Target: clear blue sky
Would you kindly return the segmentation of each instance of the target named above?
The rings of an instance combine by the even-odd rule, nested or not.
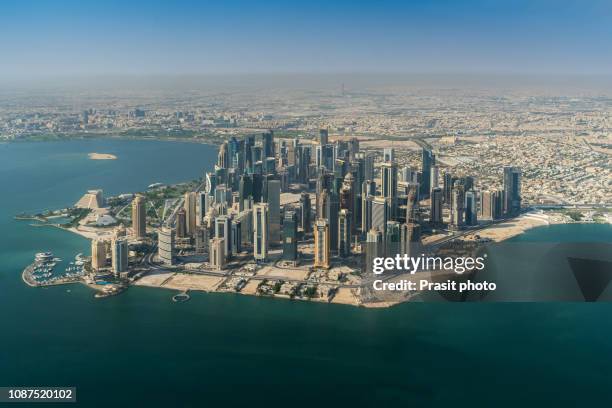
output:
[[[212,2],[136,0],[74,1],[48,1],[8,0],[0,3],[0,76],[24,76],[90,74],[139,74],[321,72],[435,72],[543,73],[612,74],[612,1],[468,0],[397,1],[216,1]]]

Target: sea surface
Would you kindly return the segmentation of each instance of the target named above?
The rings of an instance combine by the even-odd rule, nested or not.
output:
[[[149,141],[92,140],[83,141],[0,144],[0,386],[77,386],[77,406],[106,407],[328,406],[543,407],[609,406],[612,402],[612,304],[571,302],[523,303],[468,302],[410,303],[387,309],[371,309],[234,295],[194,293],[190,302],[172,303],[173,292],[161,289],[134,287],[119,296],[98,300],[89,289],[79,284],[49,288],[29,288],[21,280],[20,273],[38,251],[49,250],[66,260],[81,252],[89,254],[89,241],[53,227],[31,227],[29,222],[12,220],[17,212],[60,208],[73,204],[87,189],[102,188],[107,195],[141,190],[153,182],[171,183],[196,178],[213,165],[217,154],[214,147],[196,144]],[[561,225],[534,229],[512,240],[522,242],[571,242],[579,237],[586,242],[612,242],[610,225]],[[87,152],[114,153],[118,160],[94,161],[87,158]],[[536,264],[538,253],[529,255]]]

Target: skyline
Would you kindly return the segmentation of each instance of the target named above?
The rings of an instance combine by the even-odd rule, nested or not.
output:
[[[587,6],[578,2],[520,1],[509,4],[480,0],[420,2],[403,3],[392,1],[362,4],[358,8],[344,1],[327,4],[317,1],[288,6],[276,0],[255,4],[239,1],[221,5],[183,1],[179,3],[147,2],[138,0],[126,5],[115,1],[101,3],[66,1],[52,4],[36,1],[5,5],[0,20],[0,51],[5,58],[0,66],[0,74],[6,78],[21,78],[81,75],[168,75],[201,74],[324,73],[364,72],[381,73],[433,73],[562,74],[601,75],[612,71],[612,27],[608,23],[612,14],[612,6],[603,1],[592,1]]]

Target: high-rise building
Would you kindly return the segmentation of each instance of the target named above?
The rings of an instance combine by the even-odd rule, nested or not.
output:
[[[393,148],[384,148],[383,153],[383,161],[386,162],[394,162],[395,159],[394,150]]]
[[[430,222],[434,225],[438,225],[442,224],[443,220],[442,207],[443,196],[443,192],[441,188],[436,187],[432,189],[430,200],[431,201],[430,216]]]
[[[351,221],[352,217],[350,211],[347,209],[342,209],[339,211],[338,226],[339,229],[338,234],[338,252],[339,256],[344,257],[350,256],[351,250]]]
[[[225,266],[226,260],[226,256],[225,249],[226,247],[224,238],[218,238],[216,237],[211,239],[209,244],[210,246],[209,250],[210,256],[210,265],[212,269],[218,270],[222,270]]]
[[[231,218],[225,215],[221,215],[215,218],[215,238],[224,238],[224,253],[226,258],[230,258],[232,254],[231,241]]]
[[[382,196],[385,198],[389,198],[395,201],[397,194],[397,187],[398,183],[397,176],[397,166],[395,163],[387,162],[382,164],[381,168],[382,174]]]
[[[377,229],[385,235],[386,231],[387,221],[390,220],[390,205],[389,200],[382,197],[376,196],[372,201],[372,210],[371,223],[372,229]]]
[[[448,171],[446,171],[444,175],[443,182],[443,197],[444,203],[449,205],[451,201],[451,196],[453,183],[453,179],[452,174]]]
[[[517,167],[504,167],[503,172],[503,187],[505,196],[504,207],[504,215],[509,216],[515,216],[520,213],[521,203],[521,170]]]
[[[283,254],[282,256],[285,261],[296,262],[298,258],[297,241],[297,214],[293,211],[286,211],[284,215],[283,230]]]
[[[176,222],[176,237],[179,238],[186,238],[187,236],[186,212],[185,208],[180,208],[177,213]]]
[[[421,197],[428,197],[430,192],[431,186],[431,168],[435,163],[435,157],[430,149],[423,148],[422,153],[422,157],[421,186],[420,184],[421,189],[420,193]]]
[[[146,237],[146,217],[145,200],[141,195],[137,195],[132,202],[132,228],[135,239],[142,239]]]
[[[98,271],[106,266],[106,241],[99,239],[93,239],[91,244],[91,266],[94,271]]]
[[[174,261],[173,254],[174,256],[174,232],[171,228],[166,226],[162,226],[158,233],[158,256],[161,263],[165,265],[173,265]]]
[[[480,195],[480,215],[481,219],[490,220],[494,219],[493,214],[494,206],[493,193],[490,191],[482,191]]]
[[[128,271],[128,243],[127,239],[123,238],[117,238],[112,241],[112,269],[114,274],[117,275]]]
[[[460,229],[464,226],[465,220],[465,198],[464,185],[456,183],[452,191],[451,201],[450,216],[450,228],[456,230]]]
[[[217,165],[219,168],[226,169],[230,167],[230,155],[228,149],[228,144],[229,143],[226,142],[222,143],[219,149]]]
[[[267,203],[256,203],[253,207],[253,239],[254,259],[260,261],[266,261],[268,254],[268,240],[269,218],[269,208]]]
[[[400,229],[400,223],[396,221],[387,221],[386,231],[385,238],[385,248],[386,256],[391,257],[395,256],[396,254],[400,253],[401,234]]]
[[[231,225],[230,231],[231,241],[231,251],[232,255],[236,255],[242,252],[242,222],[239,220],[232,220]]]
[[[184,196],[184,207],[186,214],[186,232],[188,236],[193,236],[195,232],[197,212],[196,214],[196,203],[197,197],[195,192],[187,192]]]
[[[281,242],[281,233],[280,210],[280,180],[267,180],[267,193],[266,202],[268,203],[269,215],[269,237],[270,243],[277,244]]]
[[[315,223],[314,232],[314,245],[315,249],[314,258],[314,268],[320,268],[329,269],[330,265],[330,227],[328,221],[325,219],[317,219]]]
[[[320,129],[319,134],[319,145],[323,146],[328,144],[328,129]]]
[[[368,273],[372,274],[373,272],[374,259],[380,257],[384,256],[384,237],[383,232],[376,228],[373,228],[367,232],[366,237],[366,263],[365,268]]]
[[[374,200],[374,195],[362,195],[362,205],[361,209],[362,213],[361,228],[361,233],[366,234],[372,227],[372,204]]]
[[[465,193],[465,198],[466,202],[465,207],[465,219],[466,225],[473,226],[478,224],[477,217],[477,202],[476,198],[477,198],[475,190],[470,190]]]
[[[421,249],[421,229],[419,224],[409,222],[401,225],[400,228],[400,254],[405,254],[411,256],[418,255]]]
[[[406,166],[401,169],[400,174],[399,181],[401,181],[407,183],[412,182],[413,172],[411,167],[407,166]]]
[[[300,226],[302,229],[303,233],[307,233],[311,231],[311,203],[309,194],[303,191],[300,196],[299,206],[300,222]]]
[[[364,180],[374,180],[374,165],[375,159],[374,155],[369,153],[365,153],[364,174]]]
[[[209,236],[208,221],[203,219],[202,224],[196,227],[195,237],[195,250],[196,254],[201,255],[205,255],[208,251],[208,245],[210,238]]]
[[[439,187],[439,166],[435,165],[431,167],[430,182],[430,191],[434,189],[435,188]]]
[[[264,156],[264,158],[268,158],[272,157],[272,159],[275,155],[274,148],[274,140],[273,131],[269,131],[262,134],[262,153]]]

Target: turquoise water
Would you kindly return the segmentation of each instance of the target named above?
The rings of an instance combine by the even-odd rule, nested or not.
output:
[[[79,252],[88,253],[88,241],[55,228],[34,228],[11,219],[16,212],[56,208],[75,202],[86,189],[101,188],[111,194],[141,190],[153,182],[173,182],[193,178],[214,163],[216,151],[210,146],[176,143],[99,140],[70,142],[0,145],[0,262],[0,386],[18,385],[77,386],[78,406],[114,406],[308,406],[466,406],[608,406],[612,401],[609,389],[612,379],[612,305],[605,303],[413,303],[380,310],[233,295],[191,293],[191,301],[177,304],[170,299],[175,292],[135,287],[116,297],[95,300],[91,291],[80,285],[38,289],[28,288],[21,282],[20,273],[36,251],[50,250],[65,260]],[[574,240],[578,235],[587,241],[610,241],[610,226],[572,225],[535,229],[514,240]],[[87,152],[114,153],[120,158],[115,161],[88,161]]]

